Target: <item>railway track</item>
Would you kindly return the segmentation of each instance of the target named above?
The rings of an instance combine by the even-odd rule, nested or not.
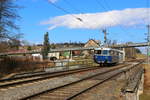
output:
[[[130,66],[134,65],[130,63],[130,64],[119,65],[114,67],[106,68],[102,68],[94,67],[86,69],[81,69],[69,71],[63,71],[60,73],[54,73],[50,75],[42,77],[40,75],[38,78],[26,80],[20,81],[19,79],[15,80],[6,81],[2,81],[5,83],[0,82],[1,83],[0,90],[0,100],[2,97],[2,100],[6,100],[10,99],[10,98],[14,100],[23,99],[32,99],[37,98],[36,96],[42,95],[48,92],[54,91],[58,90],[58,94],[60,92],[59,89],[67,88],[66,90],[67,92],[68,88],[69,85],[70,89],[69,90],[74,90],[71,92],[73,94],[66,96],[63,97],[68,97],[68,98],[82,91],[82,92],[86,90],[83,89],[91,88],[94,85],[102,84],[98,82],[100,81],[93,81],[95,77],[100,77],[100,76],[104,78],[110,75],[105,75],[106,73],[110,73],[113,71],[118,70],[121,68],[125,70],[126,68],[125,66]],[[54,92],[53,97],[57,97],[58,97]],[[32,88],[35,89],[33,93],[32,90],[33,89],[28,89],[28,88]],[[16,94],[15,96],[10,95],[13,93],[13,94],[17,93]],[[56,86],[50,86],[54,84],[56,84]],[[75,86],[80,86],[80,85],[84,87],[77,87]],[[42,85],[44,86],[37,86],[39,85],[43,84]],[[73,76],[71,79],[72,80],[68,79]],[[104,82],[108,80],[106,78]],[[73,92],[75,90],[78,90],[75,92]],[[38,88],[41,88],[39,91]],[[20,91],[19,93],[16,91]],[[66,93],[66,94],[70,94],[70,93]],[[86,83],[89,82],[89,84]],[[22,90],[25,89],[25,91]],[[100,79],[103,80],[105,79]],[[37,89],[38,91],[35,90]],[[122,73],[121,71],[120,73]],[[74,77],[75,75],[75,79]],[[6,97],[7,95],[7,99]],[[59,98],[55,98],[57,99]],[[66,80],[63,80],[64,79]],[[77,84],[79,85],[76,85]],[[34,88],[35,87],[37,88]],[[28,92],[30,93],[27,93]],[[4,94],[1,94],[2,93]],[[33,97],[35,98],[32,98]]]
[[[131,59],[124,62],[141,62],[142,61],[143,62],[147,60],[145,59]]]
[[[11,86],[17,85],[30,83],[31,82],[44,80],[50,78],[58,77],[60,76],[72,74],[80,72],[82,72],[86,71],[99,69],[99,67],[86,67],[88,68],[84,68],[69,70],[61,71],[49,73],[47,72],[48,73],[43,73],[37,74],[26,76],[13,78],[0,80],[0,89],[3,88],[7,88]]]
[[[82,68],[67,70],[58,71],[54,72],[50,72],[38,73],[32,75],[32,74],[24,76],[11,78],[7,79],[0,80],[0,89],[3,88],[7,88],[17,85],[25,84],[37,81],[40,81],[51,78],[62,76],[76,73],[87,71],[99,69],[109,69],[106,67],[101,68],[103,67],[98,67],[94,66],[96,67],[90,67]],[[120,66],[119,64],[118,66]]]
[[[54,88],[44,91],[40,92],[41,93],[34,94],[30,96],[23,98],[21,99],[26,100],[26,99],[37,100],[69,100],[74,98],[95,87],[96,86],[101,84],[119,75],[120,74],[133,68],[140,64],[141,63],[139,63],[135,65],[131,65],[127,67],[124,67],[128,65],[125,65],[115,68],[110,69],[106,71],[95,74],[91,76],[86,77],[82,79],[72,82],[68,84],[67,84]]]
[[[18,84],[24,82],[26,82],[31,80],[35,81],[34,80],[36,81],[36,79],[40,79],[46,77],[44,78],[48,78],[48,76],[52,77],[56,75],[56,76],[60,74],[61,75],[65,74],[69,74],[70,72],[70,74],[76,72],[77,70],[77,72],[89,70],[96,69],[100,67],[84,67],[86,68],[82,68],[67,70],[65,70],[53,72],[43,72],[45,71],[40,72],[26,73],[24,74],[26,75],[22,74],[19,76],[19,75],[16,77],[14,77],[6,79],[1,79],[0,82],[0,87],[3,87],[11,85],[15,84],[13,85]],[[136,61],[140,61],[138,60],[133,60]]]

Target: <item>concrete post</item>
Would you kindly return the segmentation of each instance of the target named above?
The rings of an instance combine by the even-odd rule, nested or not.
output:
[[[70,58],[72,61],[72,51],[70,51]]]
[[[140,81],[138,92],[138,96],[139,95],[143,93],[144,81],[144,75],[143,73]]]
[[[40,55],[40,61],[43,61],[43,57],[44,56]]]
[[[125,48],[123,48],[123,61],[125,61]]]

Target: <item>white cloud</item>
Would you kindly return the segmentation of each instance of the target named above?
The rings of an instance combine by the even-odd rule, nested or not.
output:
[[[53,18],[48,19],[50,20],[43,21],[40,23],[46,25],[50,25],[49,30],[53,29],[57,27],[62,27],[64,26],[70,28],[79,28],[94,29],[98,29],[108,27],[112,27],[121,25],[124,26],[134,26],[146,24],[148,23],[147,10],[150,10],[150,8],[136,8],[132,9],[128,8],[129,9],[119,10],[115,10],[106,12],[96,13],[78,14],[68,15],[61,16],[57,16]],[[78,20],[74,17],[73,16],[77,16],[75,17],[80,18],[84,21],[82,22]]]
[[[57,1],[57,0],[47,0],[52,3],[58,2]]]

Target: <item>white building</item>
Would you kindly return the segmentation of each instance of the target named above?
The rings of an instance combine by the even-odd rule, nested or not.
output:
[[[55,57],[58,59],[60,58],[60,53],[59,52],[56,52],[52,53],[48,53],[48,58]]]

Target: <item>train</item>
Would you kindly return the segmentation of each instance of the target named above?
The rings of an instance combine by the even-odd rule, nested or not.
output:
[[[116,65],[116,64],[124,62],[125,58],[124,59],[125,55],[125,52],[121,50],[109,48],[107,47],[102,47],[98,48],[95,48],[94,51],[94,61],[100,65],[101,66]]]

